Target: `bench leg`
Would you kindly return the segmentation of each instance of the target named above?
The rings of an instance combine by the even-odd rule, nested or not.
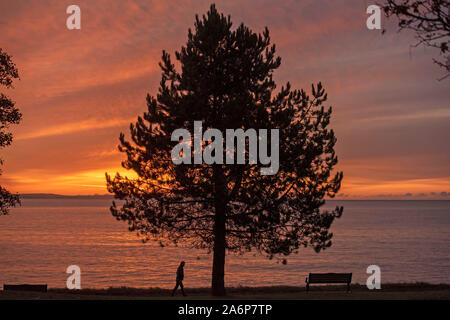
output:
[[[307,283],[306,286],[306,292],[309,292],[309,283]]]
[[[347,293],[351,292],[350,283],[347,283]]]

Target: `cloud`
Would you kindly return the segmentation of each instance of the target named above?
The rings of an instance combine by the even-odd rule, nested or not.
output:
[[[109,120],[93,119],[89,119],[84,121],[79,122],[67,123],[59,125],[48,127],[27,133],[19,135],[14,139],[18,140],[33,139],[54,136],[76,133],[76,132],[94,130],[115,127],[123,126],[129,123],[136,119],[113,119]]]
[[[59,174],[49,173],[38,170],[29,170],[13,175],[8,176],[6,180],[7,184],[16,186],[14,192],[23,193],[59,193],[72,195],[79,194],[90,194],[97,193],[102,194],[107,193],[106,185],[105,172],[107,172],[114,175],[117,172],[132,178],[137,175],[122,168],[115,168],[111,167],[106,169],[82,171],[70,172],[63,172]],[[46,186],[45,192],[42,189],[42,185]]]

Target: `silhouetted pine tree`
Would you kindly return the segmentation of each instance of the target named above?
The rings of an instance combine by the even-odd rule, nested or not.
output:
[[[18,124],[21,119],[21,114],[13,101],[8,97],[2,93],[0,93],[0,149],[8,146],[12,143],[13,137],[10,132],[4,132],[8,128],[10,124]],[[12,87],[13,80],[19,77],[17,68],[9,55],[0,48],[0,85],[8,88]],[[12,194],[4,187],[0,186],[0,215],[4,215],[8,213],[10,208],[20,203],[18,195]],[[0,165],[4,163],[0,158]]]
[[[128,222],[130,231],[136,231],[145,240],[157,240],[162,244],[173,242],[213,251],[212,294],[225,295],[224,280],[225,251],[244,252],[256,249],[269,257],[286,256],[310,244],[317,252],[331,245],[330,227],[335,218],[341,216],[343,207],[330,211],[320,211],[325,196],[333,197],[340,188],[342,173],[330,174],[337,161],[334,149],[336,139],[332,130],[328,129],[332,108],[325,109],[322,105],[328,98],[321,84],[312,87],[311,98],[302,90],[292,90],[289,82],[276,93],[272,74],[280,65],[281,59],[275,56],[275,46],[271,45],[268,28],[262,34],[256,34],[242,24],[233,31],[230,18],[218,13],[214,5],[201,20],[197,15],[194,32],[189,29],[187,45],[175,54],[182,71],[177,70],[168,53],[163,52],[161,66],[163,72],[157,97],[147,96],[148,111],[130,126],[132,142],[127,141],[122,132],[119,149],[128,156],[122,164],[124,168],[136,171],[138,178],[130,179],[117,174],[114,178],[106,174],[108,190],[118,199],[126,200],[120,207],[114,202],[110,210],[115,218]],[[171,150],[177,142],[171,142],[171,133],[178,128],[187,128],[191,133],[195,119],[203,121],[203,129],[214,128],[220,129],[225,137],[225,129],[280,128],[280,165],[278,175],[260,175],[260,165],[183,165],[174,165],[171,160]]]

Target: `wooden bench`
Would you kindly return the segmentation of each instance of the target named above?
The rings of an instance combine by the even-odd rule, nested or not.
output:
[[[4,284],[3,286],[3,290],[6,291],[28,291],[43,292],[47,292],[47,284],[41,285],[32,285],[28,284],[12,285]]]
[[[331,284],[340,283],[347,284],[347,292],[351,291],[350,290],[350,287],[352,275],[352,273],[309,273],[309,277],[306,278],[306,290],[308,293],[309,289],[309,285],[314,283],[317,284]]]

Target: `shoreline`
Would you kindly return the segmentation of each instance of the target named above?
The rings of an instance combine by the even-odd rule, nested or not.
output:
[[[381,300],[450,300],[450,284],[408,283],[387,283],[382,285],[380,290],[369,290],[365,285],[357,284],[351,284],[351,292],[347,293],[344,285],[312,285],[308,293],[304,286],[233,287],[227,288],[227,296],[221,297],[214,297],[210,295],[210,288],[185,288],[188,297],[184,297],[179,293],[174,297],[170,297],[171,289],[154,288],[112,287],[107,289],[100,289],[90,288],[78,290],[72,290],[60,288],[49,288],[47,292],[0,291],[0,300],[26,300],[31,299],[54,300],[129,300],[142,299],[169,300],[173,299],[194,300],[226,299],[235,300],[257,300],[261,299],[272,300]]]

